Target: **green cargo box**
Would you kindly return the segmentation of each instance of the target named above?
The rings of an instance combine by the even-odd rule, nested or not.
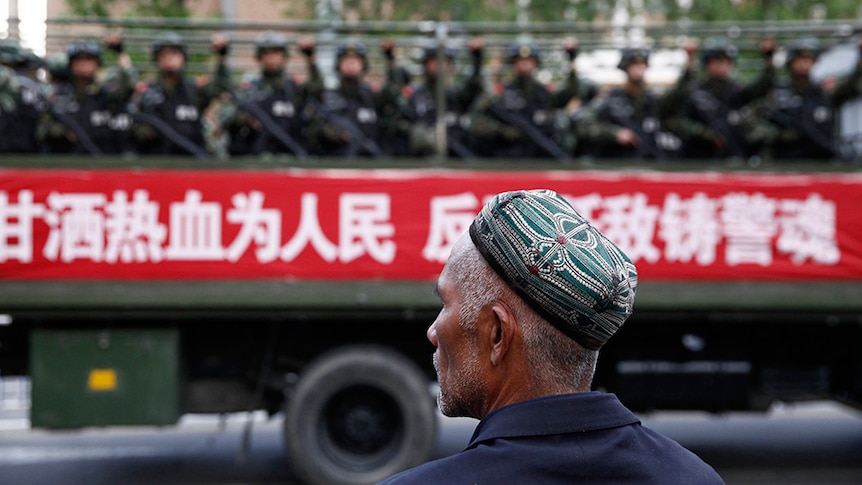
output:
[[[163,330],[58,331],[52,329],[33,332],[31,342],[31,358],[32,396],[31,425],[38,428],[69,428],[117,425],[167,425],[176,423],[180,415],[179,335],[177,331]]]

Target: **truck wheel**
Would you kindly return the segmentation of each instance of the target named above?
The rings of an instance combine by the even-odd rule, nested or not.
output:
[[[303,370],[293,394],[287,400],[284,427],[285,443],[292,472],[309,484],[357,484],[374,483],[400,471],[429,460],[435,448],[438,424],[435,404],[429,393],[429,380],[414,363],[396,351],[376,346],[352,346],[328,352],[312,362]]]

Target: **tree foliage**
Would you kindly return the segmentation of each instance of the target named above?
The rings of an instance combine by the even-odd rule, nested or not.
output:
[[[65,0],[70,12],[75,15],[105,17],[119,9],[125,15],[149,17],[186,17],[190,15],[184,0],[139,0],[132,2],[121,0]]]

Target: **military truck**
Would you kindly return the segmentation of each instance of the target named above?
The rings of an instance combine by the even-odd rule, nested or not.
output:
[[[286,455],[293,472],[310,483],[369,483],[430,458],[436,446],[437,418],[430,344],[424,334],[440,307],[432,288],[452,245],[488,197],[503,190],[548,187],[566,195],[579,210],[630,255],[639,269],[640,283],[633,316],[602,352],[594,387],[616,393],[633,409],[764,410],[774,401],[834,399],[860,407],[862,397],[862,220],[856,211],[862,175],[851,165],[752,168],[685,164],[635,165],[622,162],[545,164],[391,161],[247,161],[52,159],[6,157],[0,169],[0,367],[3,376],[29,376],[32,380],[31,426],[46,429],[134,425],[171,426],[185,413],[225,413],[253,410],[283,413]]]

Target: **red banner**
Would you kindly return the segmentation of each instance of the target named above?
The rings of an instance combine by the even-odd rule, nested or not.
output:
[[[580,212],[634,259],[642,279],[687,280],[862,279],[862,218],[857,214],[862,174],[669,173],[646,171],[586,171],[502,172],[430,170],[299,170],[246,171],[234,170],[48,170],[0,169],[0,279],[237,279],[260,278],[293,279],[435,279],[452,246],[487,198],[501,191],[549,187],[566,196]]]

